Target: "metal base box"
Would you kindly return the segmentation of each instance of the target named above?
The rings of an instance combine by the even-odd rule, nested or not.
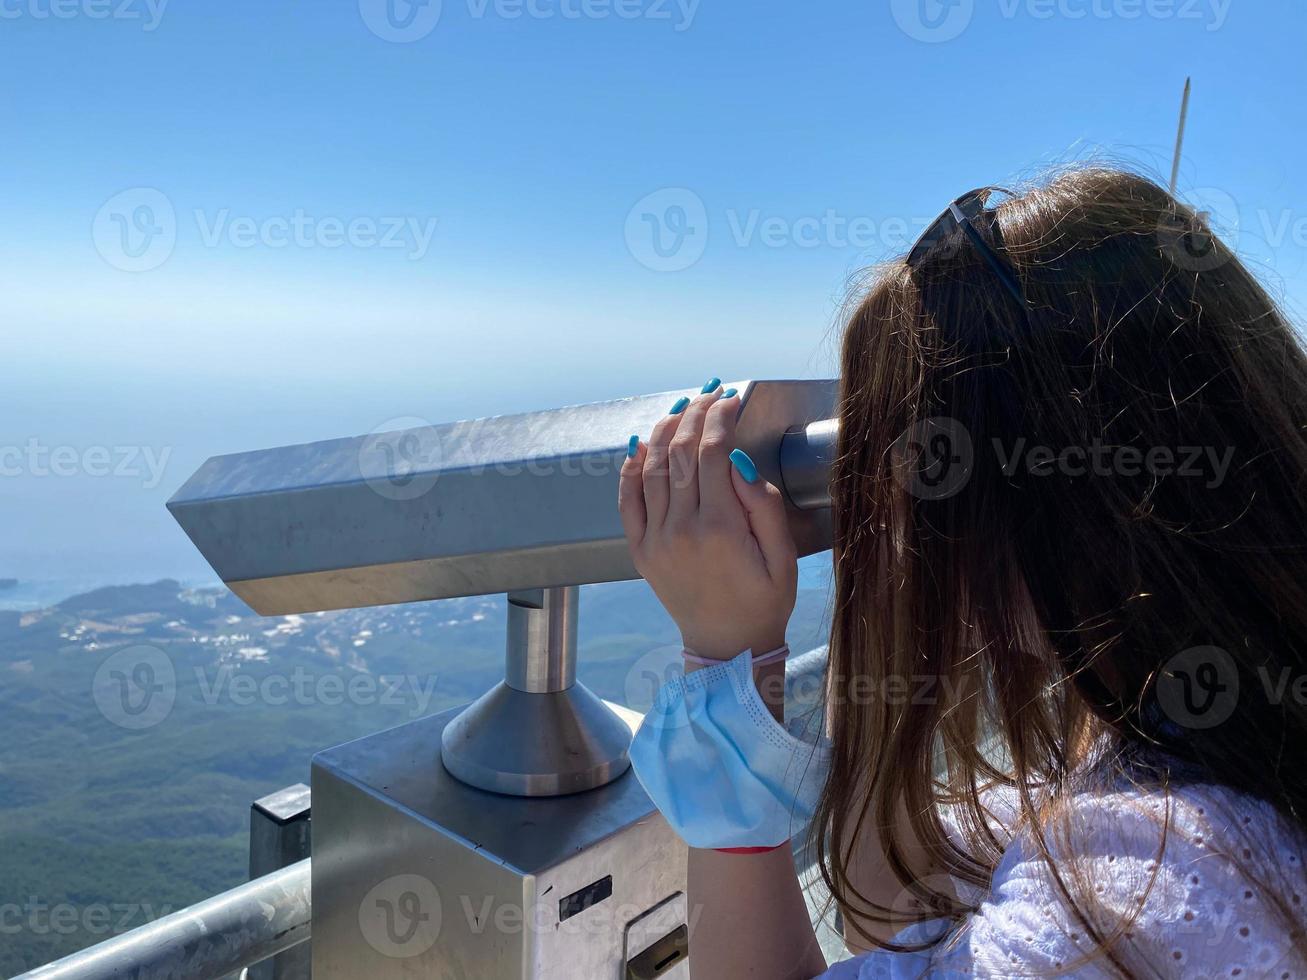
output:
[[[447,980],[684,980],[688,978],[686,848],[656,811],[631,771],[599,789],[557,797],[513,797],[480,790],[453,778],[441,763],[442,732],[461,707],[327,750],[313,759],[313,975],[316,980],[395,980],[420,977]],[[623,709],[614,708],[629,721],[639,719]]]

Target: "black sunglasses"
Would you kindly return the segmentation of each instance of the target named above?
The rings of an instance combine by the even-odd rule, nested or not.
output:
[[[999,254],[986,243],[975,226],[975,219],[986,213],[986,203],[995,191],[1006,194],[1012,193],[1002,188],[987,187],[970,191],[956,199],[935,221],[928,226],[912,247],[906,259],[909,268],[916,270],[933,249],[960,228],[1009,292],[1024,309],[1028,309],[1026,298],[1013,269]],[[996,223],[990,221],[991,232],[1001,245],[1001,237]]]

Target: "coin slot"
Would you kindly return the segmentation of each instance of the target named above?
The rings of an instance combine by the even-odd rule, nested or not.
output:
[[[688,930],[686,924],[681,924],[628,962],[624,980],[653,980],[665,974],[676,965],[688,957]]]

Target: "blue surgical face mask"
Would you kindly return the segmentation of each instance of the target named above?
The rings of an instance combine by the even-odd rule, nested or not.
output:
[[[747,651],[732,660],[672,680],[663,686],[631,743],[630,758],[637,777],[663,816],[689,846],[697,848],[775,847],[792,839],[811,819],[829,769],[829,745],[806,742],[779,725],[761,699],[752,676],[752,655]]]

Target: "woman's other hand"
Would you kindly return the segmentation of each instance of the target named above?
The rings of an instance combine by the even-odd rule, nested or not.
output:
[[[760,477],[751,459],[736,447],[736,418],[741,404],[734,389],[724,391],[715,377],[694,400],[679,399],[645,443],[633,435],[620,480],[619,509],[634,563],[681,630],[685,648],[705,658],[728,659],[748,648],[760,655],[784,644],[786,627],[795,603],[797,584],[796,555],[780,490]]]

